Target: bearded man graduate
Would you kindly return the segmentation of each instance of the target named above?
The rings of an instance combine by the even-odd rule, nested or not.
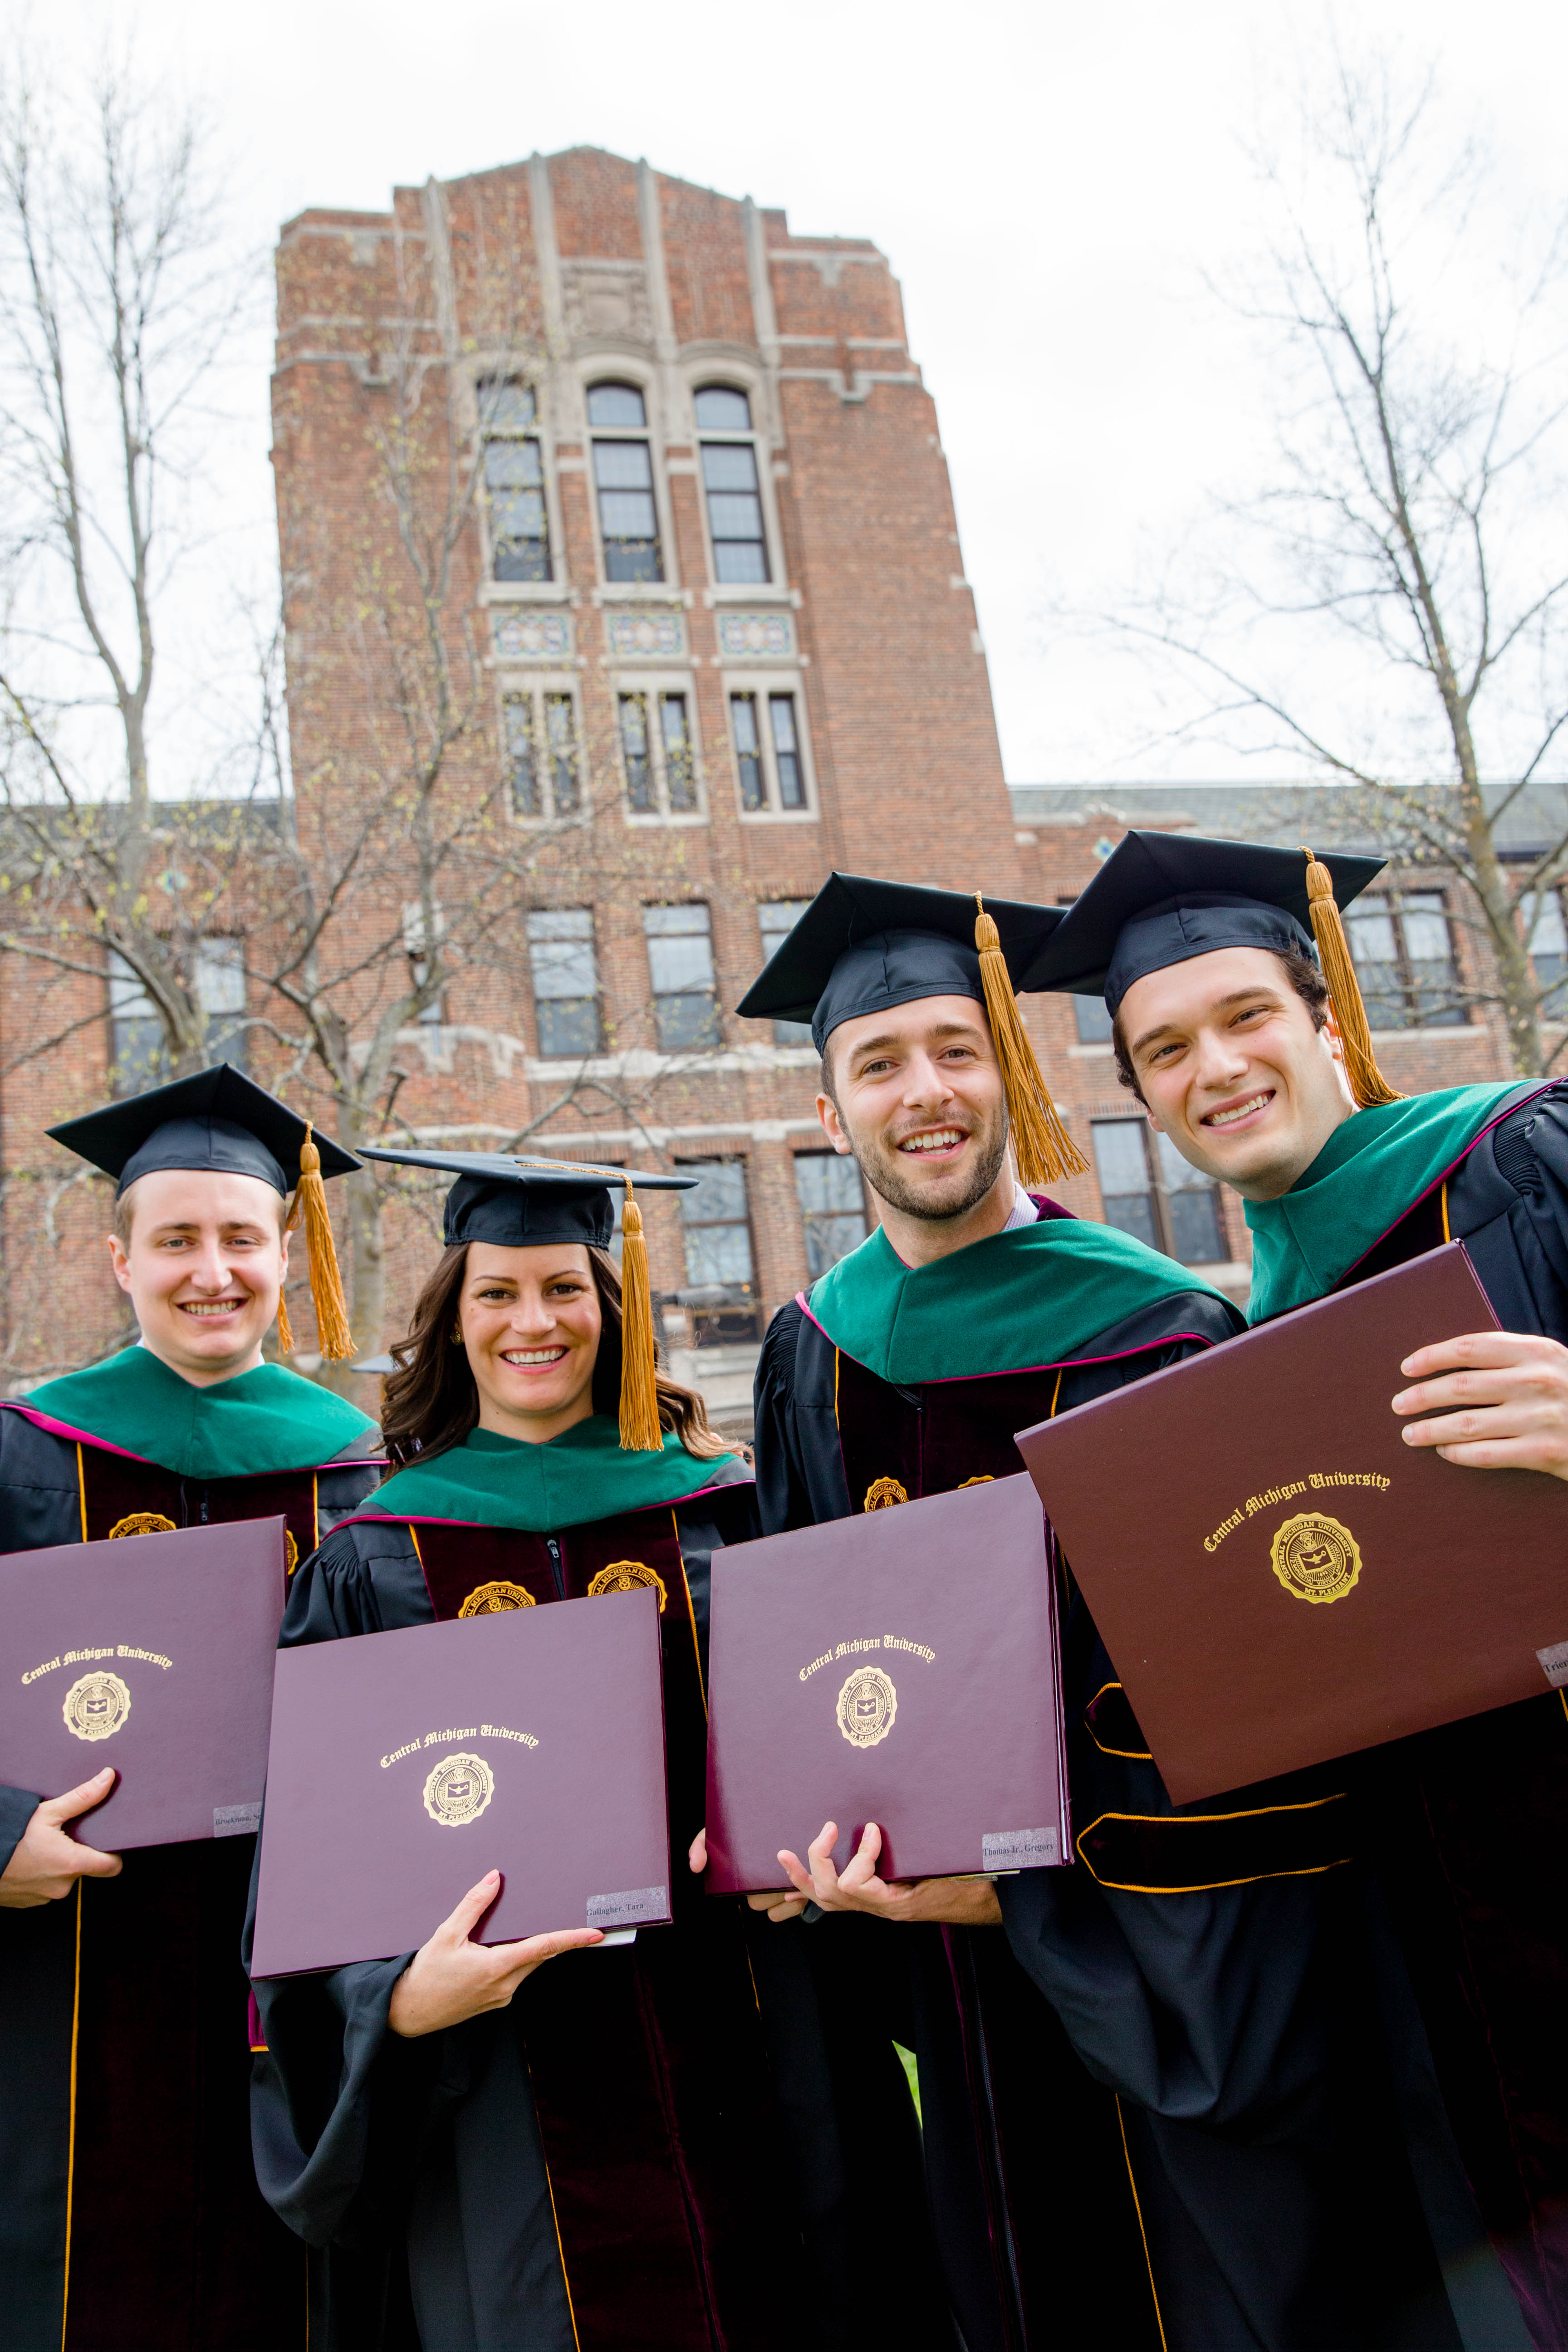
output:
[[[1171,2352],[1440,2352],[1456,2342],[1390,2114],[1354,2080],[1363,2041],[1339,2028],[1332,1988],[1345,1923],[1319,1876],[1343,1854],[1345,1807],[1295,1785],[1173,1813],[1096,1630],[1068,1576],[1064,1673],[1077,1865],[1004,1879],[884,1885],[875,1826],[839,1877],[828,1823],[804,1862],[784,1855],[794,1897],[771,1899],[780,1921],[805,1907],[876,1915],[795,1930],[835,2043],[837,2077],[817,2094],[854,2124],[893,2037],[917,2050],[929,2188],[952,2307],[967,2347],[1089,2342]],[[758,1488],[770,1532],[1017,1472],[1013,1433],[1235,1335],[1240,1317],[1191,1272],[1116,1230],[1070,1218],[1039,1188],[1083,1164],[1063,1134],[1016,1013],[1015,980],[1046,949],[1060,911],[971,899],[835,875],[742,1005],[742,1013],[811,1020],[823,1063],[822,1124],[878,1194],[882,1229],[773,1319],[757,1380]],[[1045,2003],[988,1924],[1003,1920]]]
[[[255,1838],[244,1836],[140,1851],[122,1861],[66,1833],[113,1785],[109,1770],[67,1792],[0,1789],[0,2331],[7,2351],[279,2352],[304,2341],[304,2251],[269,2211],[255,2185],[249,2138],[250,2033],[239,1948]],[[50,1130],[55,1139],[119,1181],[110,1253],[114,1276],[136,1308],[142,1342],[0,1409],[0,1549],[7,1552],[280,1514],[296,1559],[374,1487],[374,1424],[349,1403],[262,1358],[262,1341],[282,1309],[290,1192],[306,1223],[313,1294],[324,1351],[350,1350],[321,1182],[358,1163],[226,1064]]]
[[[1105,996],[1123,1079],[1185,1160],[1242,1193],[1255,1246],[1252,1320],[1262,1321],[1461,1238],[1502,1327],[1422,1349],[1404,1363],[1389,1401],[1410,1445],[1435,1447],[1460,1477],[1513,1465],[1568,1479],[1568,1083],[1481,1084],[1400,1098],[1379,1074],[1337,908],[1381,871],[1380,863],[1136,832],[1126,836],[1065,920],[1036,968],[1039,983]],[[1395,1923],[1470,2187],[1537,2347],[1568,2347],[1568,1906],[1557,1862],[1568,1830],[1568,1694],[1541,1696],[1360,1759],[1366,1847]]]

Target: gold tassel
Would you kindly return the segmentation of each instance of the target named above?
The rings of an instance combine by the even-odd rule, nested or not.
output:
[[[1024,1026],[994,921],[984,909],[983,895],[976,891],[975,946],[979,952],[985,1004],[1004,1083],[1020,1179],[1025,1190],[1037,1192],[1049,1183],[1088,1171],[1089,1163],[1065,1129]]]
[[[1346,1070],[1354,1101],[1359,1108],[1392,1103],[1405,1097],[1389,1086],[1376,1066],[1368,1022],[1342,917],[1333,894],[1332,873],[1303,845],[1300,851],[1308,861],[1306,877],[1312,929],[1343,1050]]]
[[[623,1450],[658,1452],[664,1450],[656,1385],[657,1363],[648,1264],[641,1214],[628,1179],[623,1217],[622,1287],[622,1364],[618,1440]]]
[[[280,1286],[278,1314],[279,1351],[285,1356],[291,1353],[294,1344],[285,1296]]]
[[[342,1360],[353,1355],[353,1344],[334,1245],[319,1150],[312,1139],[310,1122],[307,1121],[306,1137],[300,1150],[300,1174],[286,1230],[295,1230],[302,1215],[306,1237],[309,1274],[321,1353],[329,1360]],[[280,1298],[279,1345],[288,1348],[286,1313]]]

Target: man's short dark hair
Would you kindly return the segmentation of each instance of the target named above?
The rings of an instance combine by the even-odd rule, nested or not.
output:
[[[1264,951],[1276,955],[1284,966],[1293,989],[1309,1009],[1315,1031],[1322,1031],[1330,1007],[1329,991],[1321,968],[1314,961],[1300,952],[1269,948]],[[1119,1013],[1112,1025],[1112,1040],[1119,1082],[1148,1108],[1131,1060]]]
[[[837,1110],[838,1105],[830,1063],[830,1040],[824,1044],[819,1077],[820,1091],[826,1095]]]

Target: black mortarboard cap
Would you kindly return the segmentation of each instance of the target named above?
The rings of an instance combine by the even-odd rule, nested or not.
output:
[[[608,1249],[614,1230],[611,1188],[626,1191],[622,1265],[620,1443],[623,1450],[659,1452],[664,1444],[657,1375],[658,1360],[645,1236],[632,1190],[689,1190],[700,1181],[697,1177],[626,1170],[552,1160],[542,1161],[500,1153],[432,1152],[365,1148],[365,1159],[437,1171],[457,1176],[445,1202],[443,1236],[446,1245],[484,1243],[508,1248],[577,1244]]]
[[[116,1179],[121,1194],[140,1177],[160,1170],[192,1170],[256,1176],[285,1195],[300,1184],[301,1150],[311,1132],[307,1122],[230,1065],[224,1063],[47,1129],[52,1139]],[[312,1136],[323,1179],[348,1172],[359,1163],[321,1134]]]
[[[1315,941],[1310,907],[1308,855],[1300,849],[1201,838],[1183,834],[1133,830],[1126,835],[1058,924],[1021,983],[1028,990],[1102,995],[1113,1018],[1132,982],[1163,968],[1222,949],[1244,945],[1312,956]],[[1334,901],[1342,909],[1371,884],[1386,860],[1332,852],[1318,861],[1332,878]]]
[[[974,895],[834,872],[736,1008],[742,1016],[809,1022],[818,1052],[833,1030],[847,1020],[933,995],[963,995],[986,1003],[975,933],[977,907]],[[987,897],[984,910],[994,919],[1009,976],[1016,988],[1061,919],[1061,908]]]
[[[522,1160],[501,1153],[405,1150],[363,1147],[363,1159],[441,1171],[457,1177],[444,1203],[443,1239],[447,1245],[480,1242],[506,1247],[528,1247],[571,1243],[608,1248],[614,1231],[611,1187],[664,1190],[689,1190],[700,1181],[696,1176],[634,1171],[567,1161]]]

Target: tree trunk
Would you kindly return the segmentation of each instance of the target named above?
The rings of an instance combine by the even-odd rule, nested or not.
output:
[[[350,1279],[344,1286],[350,1299],[350,1323],[358,1359],[380,1353],[386,1307],[386,1280],[381,1196],[371,1169],[363,1168],[341,1180],[349,1206]],[[351,1363],[331,1365],[322,1361],[321,1381],[366,1410],[375,1410],[365,1393],[366,1377],[353,1371]]]

